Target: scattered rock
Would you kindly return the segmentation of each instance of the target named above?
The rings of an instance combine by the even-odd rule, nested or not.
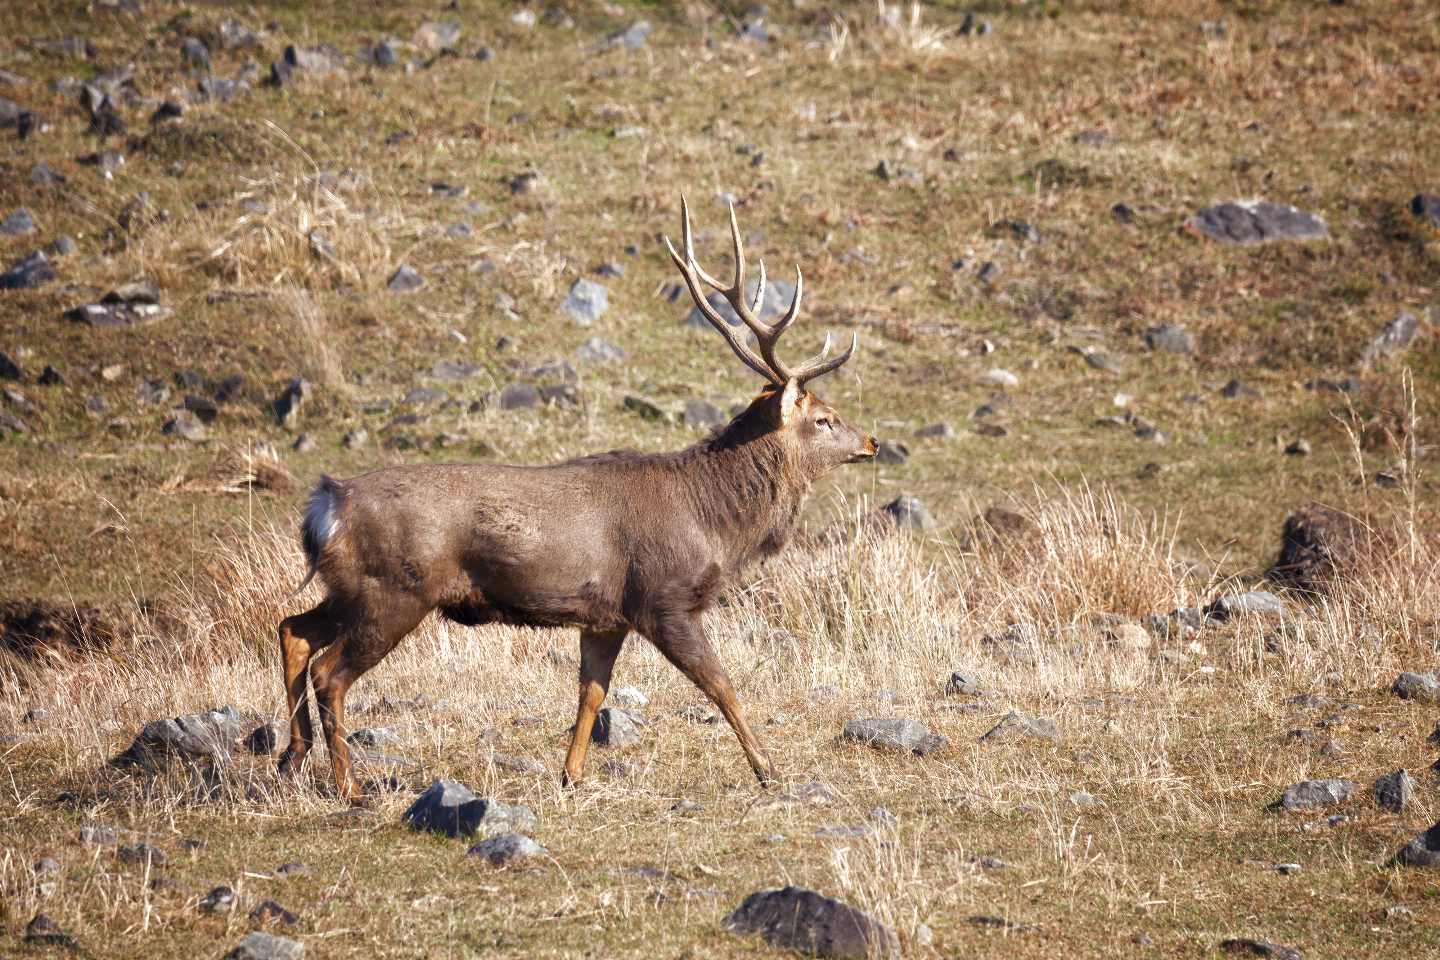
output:
[[[999,264],[993,261],[989,261],[982,265],[977,274],[977,278],[983,283],[989,284],[994,282],[1002,275],[1003,271]]]
[[[1422,334],[1422,328],[1417,316],[1408,312],[1402,312],[1363,351],[1361,359],[1362,365],[1368,366],[1381,357],[1388,356],[1403,352]],[[4,225],[0,225],[1,233]]]
[[[1245,593],[1228,595],[1220,598],[1206,607],[1204,613],[1222,620],[1248,615],[1285,616],[1285,607],[1280,598],[1271,593],[1263,591],[1250,591]]]
[[[136,395],[141,402],[153,405],[162,405],[169,400],[171,393],[171,387],[163,381],[158,381],[142,378],[137,382]]]
[[[1311,588],[1322,586],[1335,576],[1357,572],[1372,560],[1376,553],[1390,550],[1393,545],[1385,530],[1362,522],[1349,514],[1312,502],[1287,515],[1282,534],[1282,545],[1276,572],[1299,585]]]
[[[33,219],[26,208],[22,206],[9,216],[0,221],[0,236],[19,236],[35,232],[37,227]]]
[[[115,758],[116,763],[143,763],[165,754],[220,760],[228,759],[233,753],[234,743],[241,738],[240,725],[243,719],[235,707],[229,705],[203,714],[187,715],[148,722],[127,750]]]
[[[283,864],[271,873],[274,878],[285,879],[305,875],[314,875],[319,872],[314,868],[298,861],[290,861]]]
[[[903,718],[865,718],[850,722],[844,728],[840,736],[840,740],[860,742],[875,748],[909,752],[923,756],[943,746],[946,742],[944,737],[932,734],[925,726],[916,720]]]
[[[649,701],[641,691],[632,685],[625,685],[611,694],[613,700],[620,708],[636,708],[645,706]]]
[[[1013,388],[1018,387],[1019,383],[1018,377],[1006,370],[997,367],[978,377],[977,382],[980,386],[1007,388]]]
[[[293,925],[299,921],[299,917],[286,909],[276,900],[267,898],[248,915],[250,919],[262,923],[273,921],[286,925]]]
[[[1301,438],[1294,441],[1285,447],[1285,452],[1287,455],[1300,456],[1308,456],[1312,451],[1311,445],[1305,439]]]
[[[346,433],[342,442],[345,449],[358,449],[364,447],[368,441],[369,437],[368,431],[364,426],[353,428]]]
[[[412,267],[408,264],[402,264],[387,282],[387,288],[391,293],[406,294],[423,289],[426,285],[425,279]]]
[[[1125,374],[1125,366],[1121,361],[1106,354],[1093,351],[1084,353],[1084,359],[1092,368],[1114,374],[1121,375]]]
[[[245,936],[231,956],[235,960],[303,960],[305,953],[305,946],[302,942],[261,931],[252,931]]]
[[[26,927],[25,932],[25,940],[36,943],[42,943],[54,945],[67,945],[73,940],[55,921],[42,913],[38,913]]]
[[[426,789],[402,816],[402,820],[416,829],[436,832],[451,837],[532,831],[538,826],[538,819],[528,807],[510,805],[496,799],[478,798],[464,785],[452,780],[439,780]]]
[[[302,408],[313,392],[309,381],[302,377],[296,377],[272,406],[280,424],[287,428],[295,426]]]
[[[774,947],[834,958],[866,958],[874,956],[897,956],[901,953],[898,937],[890,928],[865,911],[801,887],[790,886],[782,889],[764,889],[751,894],[721,922],[732,933],[744,936],[757,934]]]
[[[908,463],[910,455],[908,447],[903,441],[890,439],[881,442],[878,446],[875,461],[882,465],[903,465]]]
[[[1440,683],[1428,675],[1408,671],[1401,674],[1393,684],[1391,690],[1392,694],[1404,700],[1410,700],[1425,704],[1432,704],[1440,702]]]
[[[703,804],[687,799],[682,799],[671,807],[671,811],[679,814],[683,816],[692,816],[703,812],[707,809]]]
[[[167,862],[168,858],[160,848],[148,842],[141,842],[134,844],[122,844],[116,851],[117,858],[123,862],[143,864],[158,864]]]
[[[517,833],[506,833],[485,840],[475,845],[468,851],[467,856],[476,856],[488,860],[495,868],[537,856],[548,856],[550,851],[527,836]]]
[[[96,846],[112,845],[118,843],[118,832],[116,828],[102,823],[87,823],[80,826],[80,838],[84,844]]]
[[[1404,920],[1414,920],[1414,913],[1408,908],[1403,905],[1396,905],[1385,908],[1384,917],[1387,922],[1394,922]]]
[[[1430,221],[1440,228],[1440,197],[1426,194],[1417,194],[1410,203],[1410,209],[1413,215],[1427,217]]]
[[[1039,244],[1044,242],[1044,238],[1040,233],[1037,228],[1027,221],[1021,220],[1001,220],[994,225],[998,229],[1008,229],[1031,243]]]
[[[909,532],[926,533],[937,528],[937,523],[921,500],[909,495],[903,494],[882,509],[893,518],[898,529]]]
[[[1355,781],[1331,779],[1324,780],[1301,781],[1286,788],[1281,799],[1281,806],[1287,811],[1300,810],[1346,802],[1359,786]]]
[[[20,363],[6,351],[0,349],[0,379],[7,379],[19,381],[24,381],[28,379],[28,374]]]
[[[1402,769],[1395,773],[1378,778],[1372,786],[1372,795],[1378,808],[1394,813],[1403,813],[1413,796],[1415,783],[1406,769]]]
[[[1146,342],[1151,349],[1188,356],[1194,354],[1194,340],[1190,333],[1174,323],[1166,322],[1157,327],[1148,330],[1145,336]]]
[[[117,151],[108,149],[100,151],[81,159],[80,162],[89,165],[96,166],[103,170],[112,172],[123,167],[126,161],[124,156]]]
[[[605,286],[588,278],[580,277],[572,285],[568,295],[559,308],[560,312],[573,318],[582,326],[589,326],[601,317],[609,308],[608,295]]]
[[[1226,203],[1206,208],[1187,221],[1187,225],[1201,234],[1229,245],[1253,245],[1282,240],[1328,239],[1329,234],[1324,220],[1321,216],[1286,205],[1262,200],[1251,200]]]
[[[709,430],[727,422],[728,418],[719,408],[709,401],[702,398],[693,398],[687,402],[684,413],[684,423],[693,430]]]
[[[1394,860],[1397,864],[1425,868],[1440,868],[1440,822],[1437,823],[1414,839],[1397,853]]]
[[[1026,738],[1058,741],[1063,738],[1060,730],[1052,720],[1041,718],[1031,718],[1016,711],[1011,711],[993,728],[980,738],[981,743]]]
[[[620,747],[640,742],[643,737],[633,720],[620,708],[605,707],[599,710],[591,732],[591,742],[604,747]]]
[[[1231,953],[1246,953],[1258,956],[1275,958],[1275,960],[1303,960],[1302,955],[1296,950],[1292,948],[1267,942],[1248,939],[1228,939],[1220,943],[1220,951]]]
[[[527,171],[518,175],[510,182],[509,187],[512,196],[527,196],[540,193],[545,187],[545,178],[537,171]]]
[[[272,756],[289,743],[289,727],[284,723],[277,720],[261,724],[245,736],[244,745],[247,750],[255,755]]]
[[[432,379],[448,382],[460,382],[471,378],[483,372],[483,368],[466,362],[441,361],[434,366],[428,376]]]
[[[919,428],[914,432],[914,436],[924,438],[952,439],[956,434],[955,428],[949,423],[942,422]]]
[[[123,329],[131,326],[150,324],[166,319],[174,314],[174,310],[168,307],[141,301],[127,302],[113,301],[85,305],[67,312],[65,316],[73,322],[82,323],[96,329]]]
[[[639,49],[644,46],[653,29],[648,21],[642,20],[636,22],[626,29],[609,34],[602,43],[603,48],[613,48],[622,46],[632,49]]]
[[[186,58],[196,65],[208,72],[211,68],[210,54],[207,48],[199,39],[192,37],[182,38],[181,49]]]
[[[0,289],[30,289],[58,279],[58,275],[43,251],[38,250],[12,263],[6,271],[0,274]]]
[[[668,419],[668,415],[665,410],[653,401],[645,397],[634,394],[625,395],[623,403],[626,408],[632,410],[643,418],[649,420],[663,421]]]
[[[621,348],[599,337],[594,337],[575,349],[574,353],[580,360],[591,363],[601,364],[616,360],[622,361],[629,358],[627,352]]]
[[[38,186],[51,186],[67,182],[66,178],[51,164],[42,161],[36,163],[31,169],[30,174],[32,181]]]
[[[539,405],[541,399],[539,391],[530,383],[516,380],[497,390],[489,392],[478,402],[481,408],[508,411],[532,409]]]
[[[439,50],[453,47],[459,38],[463,24],[459,21],[448,21],[444,22],[428,22],[421,25],[414,33],[411,40],[412,44],[423,49]]]
[[[813,781],[801,785],[789,791],[770,797],[763,798],[755,804],[756,808],[786,807],[795,806],[817,806],[829,804],[836,798],[833,793],[823,782]]]

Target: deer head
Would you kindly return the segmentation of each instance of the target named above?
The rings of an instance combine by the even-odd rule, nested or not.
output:
[[[767,278],[762,260],[759,264],[759,278],[752,304],[746,304],[744,289],[745,257],[733,206],[729,210],[736,276],[728,288],[701,269],[695,260],[688,204],[682,197],[682,257],[665,237],[671,257],[681,272],[698,309],[724,337],[739,359],[770,383],[749,409],[792,446],[795,458],[810,481],[840,464],[861,462],[873,458],[877,450],[876,439],[844,421],[838,413],[805,388],[806,382],[838,368],[854,354],[857,336],[842,355],[829,360],[830,338],[828,332],[821,354],[792,369],[776,355],[776,342],[798,315],[804,282],[797,264],[795,292],[788,310],[774,325],[760,320]],[[744,331],[726,321],[705,298],[701,281],[721,293],[757,341],[759,356],[750,348]]]

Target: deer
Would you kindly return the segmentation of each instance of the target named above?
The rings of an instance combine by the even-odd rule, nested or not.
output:
[[[652,455],[624,449],[544,466],[438,464],[389,467],[341,481],[323,475],[305,505],[300,538],[310,569],[296,596],[318,574],[326,594],[314,609],[282,619],[278,629],[291,738],[278,763],[280,774],[299,772],[314,740],[306,677],[313,688],[339,797],[356,805],[366,802],[353,771],[344,725],[344,699],[353,682],[378,664],[433,611],[458,624],[579,628],[579,705],[561,782],[568,788],[580,783],[592,730],[625,639],[637,632],[711,700],[729,724],[763,789],[778,782],[774,764],[743,715],[735,688],[702,629],[702,615],[714,605],[723,586],[753,562],[778,554],[790,540],[812,485],[832,468],[871,460],[877,452],[876,438],[848,423],[805,385],[850,360],[859,338],[841,355],[829,359],[829,334],[819,355],[792,368],[776,354],[777,341],[799,314],[803,281],[797,265],[795,291],[786,314],[773,324],[761,322],[766,280],[762,259],[753,303],[745,303],[745,255],[733,206],[729,211],[735,270],[730,287],[711,277],[696,263],[688,204],[681,198],[683,258],[665,236],[666,246],[699,310],[744,364],[767,381],[747,408],[686,449]],[[702,282],[721,293],[745,327],[730,324],[704,296]]]

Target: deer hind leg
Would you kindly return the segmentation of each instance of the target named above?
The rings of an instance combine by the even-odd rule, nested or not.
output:
[[[351,685],[361,676],[376,665],[408,634],[418,625],[428,611],[423,609],[418,612],[412,610],[403,618],[392,618],[384,630],[373,626],[349,630],[312,664],[311,673],[321,723],[330,755],[337,791],[342,798],[357,806],[363,804],[363,793],[354,775],[344,722],[344,698]]]
[[[582,779],[587,749],[596,715],[608,691],[614,664],[621,650],[628,631],[599,632],[582,630],[580,639],[581,659],[579,674],[579,700],[573,737],[564,766],[563,784],[572,787]]]
[[[290,740],[279,761],[280,773],[297,772],[313,743],[313,731],[307,687],[310,657],[334,642],[337,630],[327,601],[305,613],[285,618],[278,627],[290,724]]]
[[[767,751],[752,731],[743,714],[728,674],[705,637],[697,616],[688,615],[683,617],[662,618],[653,634],[647,634],[660,652],[702,691],[719,709],[736,735],[761,785],[767,787],[776,783],[775,769]]]

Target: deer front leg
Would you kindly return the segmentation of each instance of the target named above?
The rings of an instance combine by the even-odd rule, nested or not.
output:
[[[313,731],[307,688],[310,656],[333,643],[337,633],[324,603],[308,612],[283,619],[278,629],[285,677],[285,685],[290,721],[290,740],[280,759],[278,767],[282,774],[297,772],[313,744]]]
[[[587,750],[596,715],[608,691],[614,664],[621,650],[628,631],[597,632],[582,629],[580,640],[581,656],[579,675],[579,700],[572,742],[565,761],[563,783],[567,787],[576,785],[582,778]]]
[[[728,673],[718,659],[704,634],[697,615],[680,618],[656,618],[661,621],[651,640],[662,654],[694,683],[719,709],[735,733],[762,787],[770,787],[776,783],[775,769],[767,751],[750,728],[741,710]]]

